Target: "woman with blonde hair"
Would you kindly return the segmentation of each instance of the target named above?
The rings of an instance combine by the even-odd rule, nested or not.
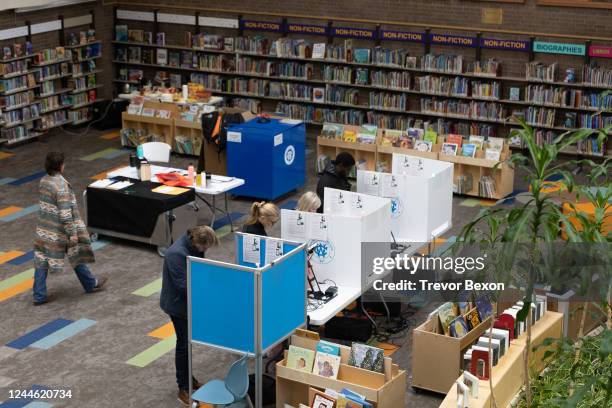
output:
[[[250,215],[243,227],[243,232],[256,235],[267,236],[266,228],[270,228],[280,219],[280,212],[277,206],[273,203],[261,201],[263,202],[256,202],[252,204]]]
[[[321,205],[321,201],[317,194],[312,191],[308,191],[303,194],[298,201],[297,205],[296,210],[300,211],[309,212],[316,212]]]

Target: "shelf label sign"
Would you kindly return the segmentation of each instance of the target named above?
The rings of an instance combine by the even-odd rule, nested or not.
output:
[[[591,45],[589,48],[589,56],[592,57],[608,58],[612,58],[612,47],[607,46],[595,45]]]
[[[455,35],[443,34],[439,34],[431,33],[430,36],[430,42],[433,44],[437,44],[453,46],[470,47],[476,47],[478,42],[476,37],[461,36]]]
[[[244,20],[240,20],[240,27],[245,30],[269,31],[278,32],[282,32],[282,23],[278,22],[266,21]]]
[[[483,48],[504,50],[511,51],[530,52],[530,42],[525,40],[511,40],[505,39],[485,38],[481,38],[480,45]]]
[[[535,41],[533,47],[534,52],[544,53],[559,54],[569,55],[584,56],[586,52],[586,46],[582,44],[565,43],[545,42],[539,41]]]
[[[289,33],[293,33],[311,35],[323,35],[323,36],[327,35],[327,26],[305,24],[301,24],[287,23],[287,30]]]
[[[418,32],[392,31],[394,30],[382,30],[380,33],[380,39],[383,40],[396,41],[411,42],[415,42],[420,43],[424,42],[425,34]]]
[[[354,38],[363,39],[367,39],[372,40],[376,39],[376,31],[372,29],[357,28],[345,27],[332,27],[332,35],[336,37]]]

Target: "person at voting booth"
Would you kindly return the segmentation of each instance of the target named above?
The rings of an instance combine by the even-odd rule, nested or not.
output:
[[[243,232],[256,235],[267,236],[266,229],[270,228],[280,220],[280,212],[278,208],[275,204],[268,202],[254,202],[252,205],[249,217],[243,227]]]
[[[316,212],[322,213],[324,208],[324,189],[327,187],[341,190],[350,191],[351,185],[348,180],[348,176],[355,164],[355,161],[352,155],[346,152],[342,152],[337,155],[335,160],[331,161],[320,175],[317,187],[317,194],[321,200],[321,204]]]
[[[303,194],[298,201],[296,209],[297,211],[312,212],[316,212],[321,205],[321,200],[316,193],[311,191],[308,191]]]
[[[48,303],[50,299],[47,293],[46,281],[48,272],[58,272],[64,270],[64,262],[66,255],[86,293],[96,292],[102,289],[107,281],[106,277],[97,279],[86,265],[95,261],[88,231],[80,215],[75,195],[70,183],[63,177],[65,159],[62,152],[49,152],[46,157],[45,164],[46,175],[42,178],[39,184],[39,209],[34,244],[34,260],[35,268],[33,288],[33,304],[37,306]]]
[[[164,259],[160,305],[161,309],[170,316],[176,335],[175,363],[176,369],[176,379],[178,387],[178,400],[186,406],[189,406],[189,391],[188,344],[189,340],[188,333],[187,298],[187,256],[204,257],[206,250],[220,243],[213,229],[208,226],[199,226],[190,229],[167,249]],[[200,383],[193,378],[194,389],[200,388]]]

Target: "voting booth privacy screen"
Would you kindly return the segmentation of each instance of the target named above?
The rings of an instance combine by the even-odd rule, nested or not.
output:
[[[358,170],[357,175],[357,191],[365,194],[391,198],[391,223],[394,236],[398,242],[428,242],[444,233],[452,227],[452,196],[453,164],[446,162],[401,154],[393,154],[391,174],[371,171]]]
[[[258,352],[257,337],[259,332],[261,339],[259,352],[263,352],[286,338],[296,329],[306,324],[306,250],[304,244],[294,243],[264,237],[238,233],[236,239],[236,249],[237,265],[206,259],[190,257],[188,263],[188,281],[189,315],[191,330],[191,340],[198,343],[252,355]],[[274,249],[274,254],[280,254],[265,265],[266,247]],[[259,257],[263,267],[247,266],[256,264],[247,261]]]
[[[369,265],[368,260],[362,259],[362,242],[374,242],[391,243],[391,204],[389,199],[351,192],[326,188],[324,194],[325,209],[323,214],[282,209],[281,214],[281,235],[283,239],[307,243],[311,251],[311,262],[318,281],[330,280],[338,286],[358,288],[366,288],[375,280],[370,268],[365,267],[362,271],[362,265]],[[390,244],[384,249],[380,256],[389,256]]]

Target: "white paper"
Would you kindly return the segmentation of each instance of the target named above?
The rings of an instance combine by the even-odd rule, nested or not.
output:
[[[259,265],[261,260],[260,256],[261,252],[261,236],[247,234],[243,236],[243,262],[251,263]]]
[[[228,131],[227,134],[227,142],[241,143],[241,133],[239,132]]]
[[[346,211],[347,207],[346,199],[346,194],[342,191],[337,191],[339,192],[334,192],[334,196],[332,200],[331,205],[332,212],[342,212]]]
[[[395,175],[386,173],[381,175],[381,197],[385,197],[392,198],[399,196],[399,186],[398,177]]]
[[[283,255],[283,241],[278,239],[270,238],[266,238],[265,253],[265,264],[269,264],[279,258]]]
[[[376,196],[380,195],[381,174],[376,172],[368,171],[364,171],[363,179],[364,183],[364,189],[363,193],[370,195]]]
[[[283,135],[284,134],[280,133],[274,136],[274,146],[277,146],[282,144],[283,142]]]
[[[307,217],[308,213],[299,211],[293,211],[288,213],[288,232],[290,236],[290,240],[298,241],[299,242],[303,242],[307,240],[306,217]]]
[[[328,241],[329,233],[329,223],[328,216],[325,214],[309,213],[309,238],[313,240]]]
[[[115,190],[119,190],[130,186],[134,184],[128,181],[121,181],[119,182],[113,183],[106,187],[108,189]]]
[[[98,180],[90,184],[89,187],[100,188],[105,188],[114,183],[114,181],[109,179],[105,179]]]
[[[280,120],[280,123],[284,124],[288,124],[295,125],[300,124],[304,121],[297,119],[292,119],[287,118]]]
[[[354,194],[351,198],[351,208],[355,209],[356,210],[362,210],[364,206],[363,198],[362,196],[358,194]]]
[[[312,58],[315,59],[321,59],[325,58],[325,52],[326,44],[324,43],[315,43],[313,46],[312,54]]]

